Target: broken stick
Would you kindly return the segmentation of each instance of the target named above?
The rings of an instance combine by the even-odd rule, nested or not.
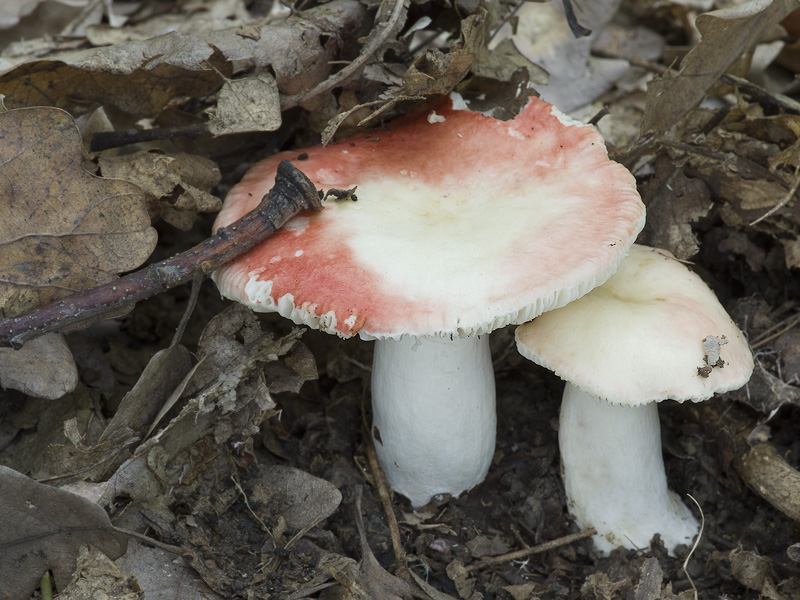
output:
[[[193,248],[168,259],[100,286],[83,291],[35,309],[25,314],[0,320],[0,347],[20,347],[24,342],[53,331],[69,331],[118,314],[121,310],[149,297],[192,280],[197,273],[206,278],[215,270],[265,240],[295,215],[306,210],[321,211],[323,207],[319,193],[313,183],[287,159],[278,165],[275,185],[263,198],[257,208],[229,226],[218,230],[216,234]]]

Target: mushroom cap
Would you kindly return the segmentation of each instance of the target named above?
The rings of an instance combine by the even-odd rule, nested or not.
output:
[[[357,186],[357,200],[326,201],[323,212],[298,215],[269,239],[214,273],[221,293],[258,311],[275,311],[294,321],[346,337],[358,334],[365,339],[397,339],[404,335],[463,336],[485,333],[508,324],[525,322],[544,312],[565,305],[605,281],[615,270],[644,223],[644,208],[630,172],[608,158],[603,141],[595,129],[562,116],[550,105],[534,98],[512,121],[502,121],[466,110],[457,110],[447,96],[379,129],[331,144],[282,153],[257,163],[229,193],[214,229],[230,224],[255,207],[273,184],[279,160],[308,155],[296,163],[317,187],[347,189]]]
[[[635,244],[616,273],[603,285],[571,304],[543,315],[516,329],[517,350],[528,359],[551,370],[583,391],[616,404],[639,405],[666,399],[701,401],[719,393],[741,388],[749,379],[755,365],[748,343],[709,287],[668,252]]]

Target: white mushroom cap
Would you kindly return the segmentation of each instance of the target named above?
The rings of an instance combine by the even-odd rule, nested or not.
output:
[[[667,399],[701,401],[716,393],[738,388],[745,384],[753,371],[753,359],[746,340],[706,284],[666,252],[635,244],[615,275],[604,284],[570,305],[543,315],[516,330],[517,347],[525,357],[552,370],[568,382],[562,400],[559,424],[559,442],[568,507],[580,525],[597,529],[594,541],[600,553],[619,547],[646,548],[654,534],[659,533],[671,554],[679,544],[688,544],[697,531],[699,522],[667,486],[662,456],[656,401]]]
[[[638,405],[666,399],[701,401],[714,395],[742,387],[749,379],[754,367],[753,357],[745,338],[712,292],[697,274],[690,271],[667,252],[635,244],[614,276],[591,293],[561,309],[549,312],[518,328],[516,333],[518,349],[528,359],[555,372],[558,376],[586,392],[615,403],[626,405]],[[713,366],[719,357],[721,366]]]

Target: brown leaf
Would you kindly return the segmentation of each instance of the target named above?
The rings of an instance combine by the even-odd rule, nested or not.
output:
[[[403,77],[403,93],[410,96],[419,96],[431,94],[447,94],[464,78],[476,57],[484,36],[485,13],[467,16],[462,22],[460,39],[452,45],[447,55],[435,48],[431,48],[417,58]]]
[[[56,399],[74,390],[78,382],[77,369],[71,353],[61,334],[51,333],[31,341],[18,350],[7,348],[0,348],[0,384],[4,388],[18,390],[28,395],[40,398]]]
[[[279,516],[283,517],[288,528],[295,531],[300,530],[326,518],[335,512],[342,499],[341,493],[333,484],[298,469],[279,465],[260,468],[253,492],[248,496],[255,511],[268,513],[268,521],[275,522]]]
[[[517,69],[525,69],[528,73],[530,81],[539,84],[547,84],[549,77],[545,70],[532,62],[521,53],[509,37],[500,41],[490,52],[486,46],[480,47],[475,61],[472,66],[472,72],[476,75],[506,82],[510,81]]]
[[[182,230],[188,230],[192,226],[196,213],[205,212],[218,212],[223,204],[220,199],[210,194],[210,190],[219,183],[221,177],[219,169],[214,162],[201,156],[179,153],[173,155],[156,152],[140,152],[116,157],[99,157],[98,162],[103,176],[128,181],[135,184],[148,193],[148,210],[153,220],[161,218]]]
[[[687,112],[701,101],[711,87],[732,64],[751,51],[760,40],[764,32],[778,23],[797,7],[796,0],[750,0],[742,4],[700,15],[696,18],[696,25],[703,39],[685,56],[678,75],[655,80],[648,84],[646,105],[640,130],[643,135],[648,133],[658,135],[671,129]]]
[[[161,408],[191,369],[192,365],[191,353],[183,346],[178,344],[157,352],[148,364],[134,387],[125,396],[113,417],[102,434],[100,442],[111,439],[126,430],[131,430],[143,435]]]
[[[88,598],[112,598],[116,600],[138,600],[142,597],[138,590],[138,583],[124,574],[115,563],[102,553],[91,547],[83,544],[78,555],[75,574],[69,584],[63,591],[59,590],[58,600],[84,600]]]
[[[114,280],[117,273],[137,267],[149,256],[157,240],[143,204],[144,195],[137,187],[127,182],[98,178],[82,169],[80,136],[72,118],[60,109],[37,108],[10,111],[0,115],[0,173],[3,183],[0,192],[0,211],[4,216],[0,223],[0,306],[7,317],[78,291]]]
[[[289,353],[283,363],[277,361],[268,364],[265,368],[265,372],[269,389],[271,393],[289,392],[297,394],[305,381],[313,380],[318,377],[316,362],[312,353],[303,344],[297,344]]]
[[[708,214],[712,206],[709,191],[702,180],[687,178],[681,166],[676,166],[665,156],[660,156],[655,163],[655,176],[642,189],[642,196],[647,208],[647,222],[642,233],[642,243],[668,250],[682,261],[696,255],[699,249],[698,241],[692,230],[692,224]]]
[[[411,589],[407,582],[391,574],[383,568],[374,555],[368,543],[361,512],[361,504],[362,488],[357,486],[355,496],[355,519],[360,541],[362,556],[357,573],[350,573],[350,591],[354,597],[360,600],[370,600],[378,598],[386,600],[404,600],[412,597]]]
[[[274,78],[266,72],[254,77],[227,81],[220,91],[216,110],[208,126],[209,131],[215,136],[226,134],[277,130],[281,124],[281,116],[278,89]]]
[[[101,507],[78,495],[38,483],[11,469],[0,465],[0,598],[27,599],[36,587],[45,571],[52,568],[58,587],[64,588],[75,569],[78,552],[82,544],[89,543],[101,550],[114,560],[126,552],[127,538],[113,530],[108,516]]]
[[[130,114],[156,116],[169,101],[177,96],[197,97],[212,94],[224,84],[224,77],[231,77],[234,62],[243,61],[261,70],[269,69],[274,73],[278,88],[282,93],[293,94],[312,87],[330,73],[329,60],[335,58],[338,43],[335,38],[348,39],[348,34],[359,27],[365,16],[364,8],[355,0],[335,0],[330,3],[304,12],[275,24],[263,24],[250,35],[243,35],[240,26],[195,34],[188,34],[176,31],[150,39],[132,41],[112,46],[60,53],[57,60],[39,60],[23,64],[0,76],[0,87],[5,95],[4,103],[11,108],[45,105],[55,105],[82,114],[92,103],[110,104]]]
[[[650,557],[644,560],[641,571],[641,578],[635,589],[635,600],[659,600],[661,597],[661,584],[663,577],[663,572],[658,562],[658,558]]]
[[[497,535],[491,538],[485,535],[479,535],[474,538],[465,544],[473,557],[479,558],[489,556],[495,556],[504,554],[509,552],[509,548],[501,537]]]

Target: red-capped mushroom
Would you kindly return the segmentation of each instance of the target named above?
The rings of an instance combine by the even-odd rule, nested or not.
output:
[[[254,207],[271,185],[280,159],[308,155],[298,166],[321,188],[350,189],[357,186],[357,200],[327,201],[323,212],[299,216],[271,238],[214,275],[222,294],[260,311],[275,311],[296,322],[345,337],[356,336],[377,341],[372,377],[374,447],[391,486],[419,507],[441,492],[457,495],[484,480],[495,445],[495,390],[487,334],[498,327],[521,323],[580,297],[612,274],[644,223],[644,209],[629,171],[608,159],[602,139],[593,128],[570,120],[542,101],[533,98],[517,118],[505,122],[466,110],[456,110],[446,97],[380,129],[332,144],[277,155],[256,164],[229,194],[215,227],[227,225]]]

